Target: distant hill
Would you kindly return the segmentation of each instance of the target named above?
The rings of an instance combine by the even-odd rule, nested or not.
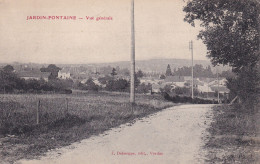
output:
[[[185,59],[176,59],[171,58],[167,59],[157,59],[141,60],[137,60],[136,63],[136,70],[140,69],[144,72],[148,72],[165,73],[167,65],[170,64],[172,70],[175,68],[179,68],[185,66],[191,66],[191,60]],[[101,63],[71,64],[56,64],[58,66],[62,68],[65,67],[79,67],[81,66],[86,67],[89,69],[95,70],[97,68],[108,66],[115,67],[126,68],[130,69],[130,61],[121,61],[119,62]],[[47,67],[48,65],[47,63],[43,64],[33,63],[26,63],[12,62],[14,63],[9,63],[10,64],[14,66],[15,68],[19,70],[23,65],[23,67],[34,68],[39,69],[44,66]],[[209,60],[194,60],[194,65],[197,64],[201,64],[204,68],[209,65],[211,66],[212,70],[214,73],[216,72]],[[221,72],[225,70],[225,71],[230,69],[231,68],[227,66],[219,68],[220,73]],[[2,67],[8,63],[4,63],[0,63],[0,67]],[[49,63],[51,64],[55,64],[55,63]]]
[[[172,70],[175,68],[179,68],[185,66],[191,66],[191,60],[185,59],[151,59],[147,60],[142,60],[136,61],[136,70],[140,69],[145,72],[160,72],[164,73],[166,70],[167,65],[170,64]],[[121,68],[130,68],[130,62],[128,61],[124,61],[120,62],[105,63],[91,64],[92,66],[97,67],[101,67],[108,66],[115,67],[119,66]],[[208,66],[209,64],[212,68],[212,71],[215,72],[213,66],[210,62],[211,61],[203,60],[194,60],[194,65],[196,64],[200,64],[204,67]],[[218,71],[222,72],[223,70],[227,70],[231,68],[227,67],[223,67]]]

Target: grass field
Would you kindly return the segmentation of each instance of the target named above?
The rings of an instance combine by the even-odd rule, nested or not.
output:
[[[241,106],[243,105],[236,104],[236,105],[229,106],[225,105],[221,106],[215,106],[214,111],[213,121],[209,129],[210,135],[206,148],[209,152],[208,157],[209,158],[208,163],[242,163],[240,164],[259,163],[260,161],[260,110],[260,104],[255,105],[255,106],[250,108]],[[255,111],[251,109],[255,107]]]
[[[94,93],[82,92],[78,91],[70,95],[52,94],[44,94],[40,95],[28,94],[14,95],[10,94],[4,95],[0,95],[0,158],[7,162],[12,162],[21,158],[31,158],[44,153],[51,149],[57,148],[63,146],[68,145],[73,142],[79,141],[92,135],[100,134],[106,130],[124,123],[133,121],[136,118],[143,117],[168,107],[173,106],[173,103],[165,101],[160,95],[136,95],[136,105],[132,106],[129,102],[129,94],[125,93],[110,93],[104,92]],[[40,99],[39,112],[39,124],[36,124],[37,107]]]

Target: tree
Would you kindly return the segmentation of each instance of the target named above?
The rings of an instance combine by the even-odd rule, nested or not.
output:
[[[137,87],[137,92],[140,93],[147,93],[151,92],[152,88],[152,86],[149,82],[147,85],[144,83],[143,83]]]
[[[117,69],[113,68],[112,69],[111,75],[114,77],[116,74],[117,76],[116,70]]]
[[[106,85],[106,88],[104,89],[111,91],[119,91],[121,92],[129,90],[129,83],[128,81],[124,79],[120,79],[114,80],[115,79],[112,79],[108,80],[108,81]]]
[[[85,84],[87,85],[87,90],[96,91],[98,91],[98,87],[94,82],[92,78],[89,78],[86,82]]]
[[[110,76],[106,75],[105,77],[99,77],[98,80],[101,84],[106,85],[108,81],[114,79]]]
[[[42,72],[50,72],[51,74],[49,78],[50,79],[54,79],[58,77],[58,72],[62,69],[53,64],[50,64],[50,66],[49,64],[47,68],[44,68],[44,67],[39,70]]]
[[[140,70],[139,69],[137,73],[136,74],[137,79],[138,78],[142,78],[144,75],[142,71]]]
[[[253,97],[255,97],[256,92],[259,92],[259,71],[257,68],[257,64],[259,64],[260,53],[259,49],[260,37],[260,0],[214,0],[210,1],[206,0],[193,0],[188,2],[183,10],[187,13],[184,19],[194,27],[196,19],[200,21],[200,26],[205,28],[199,33],[198,38],[202,39],[207,46],[207,56],[210,58],[213,65],[223,64],[224,65],[229,65],[233,68],[232,70],[236,73],[237,77],[232,79],[232,84],[240,84],[235,88],[237,96],[239,96],[244,101]],[[227,86],[232,90],[235,86],[229,85]]]
[[[16,90],[17,84],[17,83],[19,79],[16,74],[15,74],[12,72],[4,71],[0,70],[0,91],[5,92],[3,93],[8,92],[12,92],[15,88]]]
[[[160,79],[165,79],[166,78],[165,75],[160,75]]]
[[[188,2],[184,9],[186,15],[184,20],[191,24],[191,25],[195,26],[195,20],[199,20],[201,22],[200,25],[206,29],[200,32],[198,36],[207,45],[208,53],[207,53],[211,60],[214,65],[221,64],[227,65],[228,64],[233,67],[237,73],[242,67],[249,66],[255,66],[259,59],[259,25],[259,21],[260,5],[258,0],[214,0],[210,1],[206,0],[193,0]]]
[[[3,70],[6,72],[13,72],[14,70],[13,66],[9,65],[5,65],[7,66],[3,67]]]
[[[168,65],[166,71],[166,76],[171,76],[172,74],[171,68],[169,64]]]
[[[222,73],[218,76],[228,78],[235,77],[235,74],[230,70],[226,70],[228,71],[222,71]]]

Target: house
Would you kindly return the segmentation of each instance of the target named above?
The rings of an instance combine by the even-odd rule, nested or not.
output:
[[[60,70],[58,73],[58,78],[63,79],[67,79],[71,78],[71,74],[67,71],[63,69],[64,70]]]
[[[48,81],[48,77],[49,77],[51,73],[49,72],[42,72],[38,70],[33,70],[29,71],[25,71],[17,72],[18,77],[22,78],[26,80],[30,79],[34,79],[38,80],[43,79],[46,81]]]

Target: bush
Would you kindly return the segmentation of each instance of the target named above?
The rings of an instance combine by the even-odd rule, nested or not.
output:
[[[95,84],[92,78],[89,78],[85,84],[86,84],[86,86],[87,90],[94,91],[98,91],[99,88],[98,85]]]
[[[175,96],[171,96],[167,93],[165,92],[164,91],[163,96],[166,100],[171,101],[175,103],[186,103],[201,104],[217,104],[217,101],[211,100],[206,100],[198,98],[196,98],[192,99],[191,97],[183,96],[182,97],[177,95]]]
[[[109,80],[106,85],[106,88],[105,89],[109,91],[118,91],[122,92],[130,90],[129,89],[129,82],[127,80],[123,79],[118,79],[116,80]]]
[[[178,95],[190,95],[191,91],[190,88],[182,87],[177,87],[174,89],[174,93]]]
[[[55,92],[64,92],[69,93],[69,91],[64,90],[72,88],[73,82],[72,80],[68,80],[54,79],[50,80],[47,82],[43,79],[38,80],[34,79],[30,79],[26,80],[18,77],[15,73],[11,72],[0,71],[0,92],[11,93],[27,93],[25,92],[32,93],[38,93],[54,91]]]
[[[143,83],[137,87],[137,92],[140,93],[147,93],[151,92],[152,88],[152,85],[150,83],[146,85],[147,84]]]

